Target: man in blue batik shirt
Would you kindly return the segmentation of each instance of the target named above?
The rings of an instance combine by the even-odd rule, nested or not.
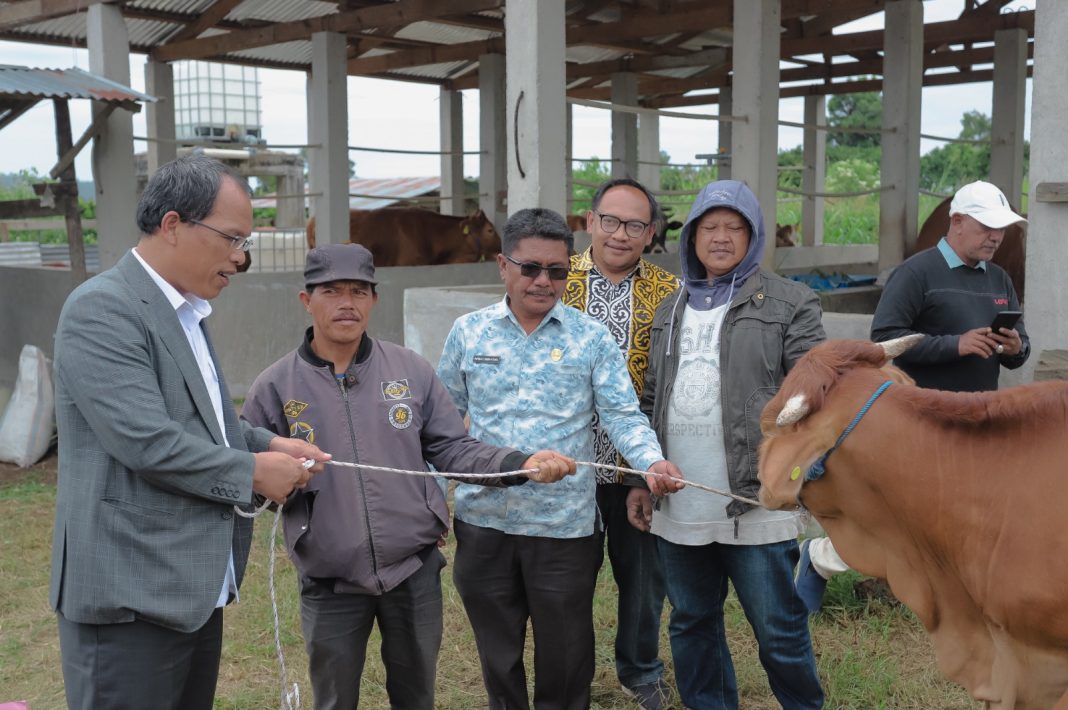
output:
[[[595,413],[617,451],[636,468],[651,472],[645,476],[653,494],[664,495],[683,486],[678,468],[664,460],[658,441],[641,412],[619,348],[605,325],[560,303],[569,269],[572,234],[561,215],[546,209],[524,209],[512,216],[505,227],[498,264],[507,295],[502,302],[459,318],[447,338],[438,373],[462,413],[470,415],[471,435],[499,447],[521,441],[528,447],[551,447],[579,460],[594,460],[592,422]],[[535,699],[537,706],[565,710],[589,708],[594,662],[592,602],[600,551],[594,470],[581,466],[578,474],[535,491],[526,486],[494,491],[462,483],[455,490],[455,583],[473,627],[491,710],[529,707],[523,657],[527,620],[532,622],[535,644]]]

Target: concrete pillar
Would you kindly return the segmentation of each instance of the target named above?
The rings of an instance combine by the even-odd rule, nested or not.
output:
[[[303,228],[306,223],[303,173],[298,165],[294,165],[277,177],[276,186],[276,194],[292,197],[282,197],[276,200],[276,210],[275,227],[284,229]]]
[[[343,243],[349,241],[348,154],[347,83],[346,64],[346,37],[341,33],[319,32],[312,35],[312,70],[309,86],[309,144],[320,146],[308,150],[310,157],[309,174],[312,185],[311,193],[321,193],[311,199],[312,211],[316,219],[316,244]]]
[[[503,230],[507,217],[506,201],[508,190],[507,134],[506,125],[505,56],[500,54],[486,54],[479,57],[480,147],[479,203],[482,210],[493,222],[499,231]]]
[[[305,202],[308,218],[315,216],[317,203],[315,195],[323,192],[318,183],[318,176],[317,163],[322,153],[318,148],[309,147],[304,150],[305,162],[306,185],[309,197],[305,198]],[[306,122],[307,130],[306,143],[311,147],[317,143],[313,138],[313,126],[316,108],[313,98],[313,92],[312,71],[308,71],[305,76],[306,82]]]
[[[733,122],[720,120],[718,124],[718,147],[715,152],[722,154],[730,154],[733,137]],[[733,111],[733,92],[729,86],[719,88],[718,112],[720,116],[731,116]],[[717,179],[731,179],[731,160],[729,156],[719,160],[717,164]]]
[[[763,262],[766,268],[774,268],[774,232],[776,219],[780,33],[781,27],[781,0],[734,0],[734,36],[747,39],[735,44],[733,55],[733,114],[747,116],[747,121],[733,124],[731,145],[732,161],[731,170],[732,178],[746,183],[758,198],[765,218],[765,233],[772,236],[767,240]]]
[[[804,132],[803,155],[802,191],[807,193],[824,191],[826,168],[826,131],[806,127]],[[824,198],[804,196],[802,200],[802,244],[806,247],[823,244],[824,210]],[[808,126],[826,126],[826,97],[822,95],[805,97],[804,112],[804,123]]]
[[[565,198],[567,201],[567,214],[575,213],[575,207],[573,202],[574,190],[574,184],[573,180],[574,166],[573,123],[573,106],[569,103],[565,103],[565,126],[566,130],[565,149]]]
[[[136,205],[132,114],[119,108],[111,113],[92,146],[92,168],[95,190],[99,254],[101,270],[111,267],[136,243]],[[130,53],[127,30],[118,5],[92,4],[86,11],[86,26],[90,71],[126,86],[130,85],[129,57]],[[93,102],[94,117],[103,109],[104,104]]]
[[[508,158],[508,212],[512,214],[522,208],[539,207],[553,209],[563,214],[566,209],[565,186],[563,181],[566,131],[565,122],[565,6],[563,1],[511,0],[505,18],[505,33],[509,40],[507,44],[507,127],[509,139]]]
[[[1024,124],[1027,72],[1028,31],[1024,29],[1005,29],[995,32],[994,74],[992,108],[991,153],[991,169],[990,180],[1002,190],[1013,206],[1020,207],[1024,162]]]
[[[638,165],[638,114],[613,111],[611,117],[612,157],[612,178],[636,178]],[[611,74],[611,103],[630,106],[637,106],[637,75],[632,72],[619,72]]]
[[[638,158],[639,162],[637,170],[638,180],[649,189],[655,192],[660,190],[660,165],[659,114],[645,113],[639,116],[638,131]],[[652,166],[648,163],[657,163]]]
[[[441,88],[439,102],[440,124],[441,168],[441,196],[440,213],[450,215],[466,215],[464,199],[463,163],[463,127],[462,96],[461,92]]]
[[[1039,0],[1036,4],[1034,71],[1032,89],[1029,221],[1026,256],[1026,322],[1032,345],[1032,355],[1025,367],[1024,381],[1029,381],[1042,350],[1068,348],[1068,319],[1063,318],[1068,309],[1068,292],[1063,287],[1063,276],[1068,266],[1068,252],[1065,248],[1064,224],[1068,223],[1068,202],[1046,202],[1037,200],[1037,190],[1042,183],[1068,181],[1068,141],[1064,141],[1064,116],[1068,114],[1068,55],[1064,50],[1064,37],[1068,36],[1068,4],[1057,0]]]
[[[920,155],[921,94],[923,74],[923,8],[921,0],[892,0],[886,4],[883,73],[883,129],[894,130],[882,134],[881,184],[884,189],[880,194],[879,249],[878,268],[882,270],[898,265],[915,242],[918,232],[918,211]]]
[[[145,89],[148,94],[157,97],[160,101],[146,104],[146,121],[148,142],[147,153],[148,175],[154,174],[159,166],[176,158],[177,154],[175,120],[175,108],[173,78],[173,64],[154,61],[150,59],[145,64]],[[153,142],[154,138],[164,142]]]

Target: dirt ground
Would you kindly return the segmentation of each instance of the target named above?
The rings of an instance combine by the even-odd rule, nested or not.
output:
[[[41,461],[25,469],[9,463],[0,462],[0,486],[12,485],[29,481],[45,484],[55,484],[57,479],[58,463],[57,449],[53,446]]]

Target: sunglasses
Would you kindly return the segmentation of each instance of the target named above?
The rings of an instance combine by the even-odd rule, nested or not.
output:
[[[523,277],[534,279],[538,278],[542,271],[546,272],[550,280],[557,281],[561,281],[566,280],[569,272],[569,267],[565,266],[544,266],[540,264],[529,262],[521,262],[505,254],[506,260],[518,266]]]

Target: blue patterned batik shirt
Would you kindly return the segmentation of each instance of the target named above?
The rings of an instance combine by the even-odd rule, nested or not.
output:
[[[663,458],[657,439],[642,414],[619,347],[605,325],[559,301],[528,337],[505,301],[458,318],[445,343],[438,373],[462,413],[470,414],[471,435],[487,443],[532,452],[549,448],[583,461],[591,461],[594,453],[592,424],[595,412],[613,444],[634,467],[643,470]],[[455,515],[464,522],[518,535],[564,538],[584,537],[595,533],[596,515],[594,470],[581,466],[576,474],[553,484],[528,483],[504,489],[459,483],[455,493]]]

